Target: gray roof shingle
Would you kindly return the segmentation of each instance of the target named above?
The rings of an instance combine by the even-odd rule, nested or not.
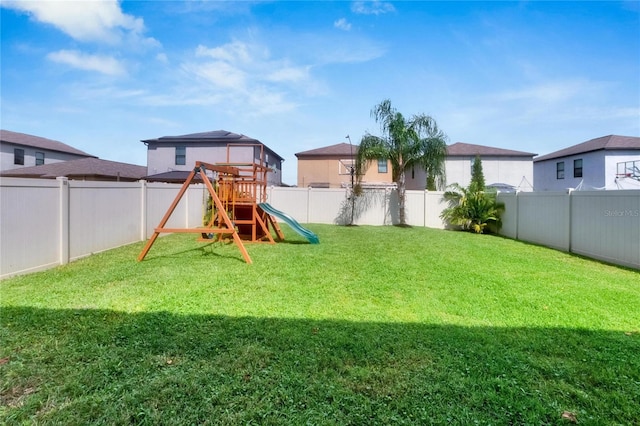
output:
[[[537,154],[532,153],[503,149],[457,142],[451,145],[447,146],[447,154],[450,156],[473,156],[477,155],[484,156],[511,156],[532,157]],[[335,156],[351,156],[351,149],[353,149],[353,154],[356,155],[358,150],[358,145],[351,145],[347,143],[340,143],[338,144],[311,150],[297,153],[295,154],[297,158],[304,157]]]
[[[640,137],[636,137],[612,135],[608,135],[594,139],[575,145],[535,158],[534,161],[535,162],[581,154],[601,150],[640,150]]]
[[[480,145],[471,144],[460,142],[458,142],[447,146],[447,156],[473,156],[477,155],[482,156],[500,156],[533,157],[538,154],[533,153],[497,148]]]
[[[296,157],[329,156],[333,156],[350,157],[352,153],[356,156],[358,149],[358,145],[353,145],[346,143],[340,143],[334,145],[301,152],[295,154]]]
[[[53,179],[57,177],[80,178],[98,178],[108,180],[122,179],[123,180],[138,180],[143,178],[147,173],[147,167],[111,161],[91,157],[36,166],[9,170],[0,174],[4,177],[19,177],[42,178]]]
[[[245,135],[231,132],[224,130],[218,130],[212,131],[182,135],[172,136],[165,136],[158,138],[143,140],[144,143],[153,142],[174,142],[178,141],[201,142],[229,142],[252,143],[260,143],[257,139],[251,138]]]
[[[62,142],[27,134],[5,130],[0,130],[0,141],[28,147],[38,148],[51,151],[55,151],[87,157],[96,157],[92,155],[63,143]]]

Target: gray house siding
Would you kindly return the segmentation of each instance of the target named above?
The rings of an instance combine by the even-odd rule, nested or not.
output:
[[[5,130],[0,130],[0,172],[29,167],[36,166],[36,158],[38,152],[43,158],[43,164],[50,164],[85,158],[95,158],[95,157],[61,142],[36,136]],[[23,164],[15,164],[16,153],[16,149],[20,150],[23,154]]]
[[[260,145],[264,151],[264,165],[273,169],[267,176],[267,185],[282,186],[282,158],[268,147],[257,140],[246,136],[220,130],[211,132],[199,133],[190,135],[162,137],[157,139],[143,140],[147,147],[147,170],[149,176],[175,171],[191,171],[197,161],[212,163],[260,163]],[[184,147],[184,164],[177,164],[176,157],[176,151],[178,147]]]
[[[560,191],[577,188],[580,184],[583,189],[618,189],[620,186],[616,180],[616,167],[618,162],[633,161],[640,161],[640,152],[636,150],[600,150],[534,162],[534,187],[536,191]],[[574,160],[582,160],[582,177],[574,177]],[[565,171],[564,179],[557,179],[557,163],[564,163]],[[628,189],[637,189],[631,185]],[[620,182],[623,187],[628,186]]]
[[[533,180],[533,157],[537,154],[473,144],[458,142],[447,147],[447,156],[445,162],[446,184],[450,185],[456,183],[465,187],[470,184],[472,165],[477,154],[481,158],[486,185],[505,184],[524,191],[530,191]],[[424,190],[426,186],[426,172],[421,167],[415,167],[406,174],[407,189]]]

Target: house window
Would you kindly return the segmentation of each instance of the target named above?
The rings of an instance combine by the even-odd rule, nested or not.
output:
[[[24,149],[15,148],[14,151],[14,165],[24,165]]]
[[[178,165],[185,165],[186,163],[186,147],[184,146],[178,146],[176,147],[175,156],[175,164]]]
[[[560,162],[556,163],[556,171],[557,179],[564,179],[564,162]]]
[[[378,173],[387,173],[387,160],[385,159],[379,159],[378,162]]]
[[[45,153],[43,152],[36,152],[35,155],[35,166],[42,165],[45,163]]]
[[[582,159],[577,159],[575,160],[574,161],[574,178],[581,178],[583,175],[583,163]]]
[[[352,170],[356,171],[355,170],[355,164],[354,160],[348,159],[341,159],[343,160],[339,160],[338,164],[339,168],[339,175],[350,175]]]

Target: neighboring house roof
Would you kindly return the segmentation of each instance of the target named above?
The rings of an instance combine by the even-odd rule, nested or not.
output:
[[[532,157],[538,154],[533,153],[496,148],[485,146],[458,142],[451,145],[447,146],[447,155],[452,157],[461,156],[467,157],[476,155],[485,156],[511,156]],[[336,156],[349,157],[352,152],[357,155],[358,145],[351,145],[347,143],[338,144],[311,150],[302,152],[296,153],[296,157],[317,157]]]
[[[83,156],[96,158],[97,157],[58,141],[31,135],[5,130],[0,130],[0,140],[3,142],[30,147],[44,149],[42,150],[54,151]]]
[[[155,182],[178,183],[184,183],[187,179],[191,171],[170,171],[162,173],[146,176],[142,178],[150,182]],[[203,182],[199,174],[195,174],[193,181],[196,182]]]
[[[267,146],[258,140],[244,135],[231,132],[224,130],[213,131],[173,136],[165,136],[153,139],[142,140],[144,144],[155,143],[155,144],[162,143],[173,144],[177,143],[204,144],[220,143],[229,144],[235,143],[242,144],[261,144],[268,148]],[[271,152],[280,159],[284,160],[282,157],[269,148]]]
[[[609,135],[590,140],[576,145],[535,158],[534,161],[535,162],[564,157],[602,150],[640,150],[640,137],[634,137],[613,135]]]
[[[358,149],[358,145],[353,145],[346,143],[341,143],[329,146],[306,151],[300,152],[295,154],[296,157],[310,157],[331,156],[350,157],[353,153],[353,155],[357,154]]]
[[[38,178],[53,179],[57,177],[64,177],[80,179],[85,178],[112,180],[120,179],[125,180],[138,180],[143,178],[147,173],[147,167],[111,161],[91,157],[42,165],[10,170],[2,173],[2,177],[17,177]]]
[[[447,146],[447,156],[453,157],[460,156],[468,157],[477,155],[482,156],[508,156],[512,157],[516,156],[525,157],[532,157],[538,154],[533,153],[518,151],[472,144],[458,142]]]

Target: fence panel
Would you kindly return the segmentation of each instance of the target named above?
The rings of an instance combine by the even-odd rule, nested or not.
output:
[[[355,198],[355,206],[354,223],[360,225],[389,225],[393,224],[394,217],[393,213],[389,208],[393,195],[392,191],[384,189],[367,189]]]
[[[640,191],[624,190],[626,191],[609,191],[571,192],[571,252],[627,266],[640,268]]]
[[[415,226],[425,226],[427,219],[427,208],[426,204],[427,198],[427,194],[425,191],[407,190],[406,193],[406,202],[405,207],[406,221],[408,225]]]
[[[11,178],[1,178],[0,192],[0,278],[14,274],[32,272],[49,268],[58,265],[60,261],[60,183],[55,180],[42,180]]]
[[[302,188],[269,187],[267,201],[275,208],[288,214],[301,223],[309,223],[309,193],[310,189]]]
[[[497,200],[505,204],[505,209],[501,217],[502,221],[502,226],[500,230],[500,234],[509,238],[518,239],[518,208],[519,198],[517,193],[499,193],[497,196]]]
[[[518,197],[518,239],[547,246],[566,251],[570,250],[570,204],[566,193],[554,192],[519,192]]]
[[[186,203],[185,207],[186,221],[186,226],[190,228],[202,226],[207,202],[208,201],[209,193],[204,184],[194,184],[190,186],[185,195],[185,199]]]
[[[182,185],[176,184],[154,183],[147,183],[146,194],[146,224],[147,228],[146,233],[147,238],[152,235],[177,195]],[[187,212],[188,202],[185,194],[176,207],[165,227],[184,228],[188,226],[188,216]]]
[[[309,189],[308,214],[308,223],[319,223],[328,224],[337,223],[338,219],[344,216],[344,209],[346,198],[346,191],[343,189],[334,189],[313,188]]]
[[[425,219],[424,226],[432,228],[443,229],[445,228],[445,224],[440,217],[440,215],[444,209],[448,206],[443,198],[444,192],[440,191],[429,191],[425,193]]]
[[[69,184],[69,255],[70,261],[93,253],[135,242],[140,240],[141,214],[141,204],[140,200],[141,188],[140,183],[134,182],[88,182],[71,180]]]

